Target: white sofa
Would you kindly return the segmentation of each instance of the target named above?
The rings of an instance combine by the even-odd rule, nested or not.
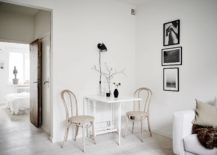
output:
[[[190,110],[188,111],[183,111],[177,112],[174,114],[173,127],[173,152],[178,155],[217,155],[217,150],[216,148],[211,150],[209,149],[207,149],[200,144],[197,138],[197,135],[195,134],[191,134],[192,128],[192,121],[194,118],[195,114],[194,110]]]

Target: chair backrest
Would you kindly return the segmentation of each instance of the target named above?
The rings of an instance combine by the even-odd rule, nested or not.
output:
[[[134,102],[134,111],[143,111],[149,113],[150,102],[151,100],[152,92],[149,88],[141,87],[143,88],[138,88],[134,93],[134,97],[142,98],[142,101]]]
[[[68,121],[69,117],[73,116],[77,116],[78,114],[78,108],[77,99],[75,95],[72,91],[68,90],[63,90],[61,93],[61,97],[63,102],[66,114],[66,118]]]

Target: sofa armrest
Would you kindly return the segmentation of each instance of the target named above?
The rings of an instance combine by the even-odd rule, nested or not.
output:
[[[178,155],[185,155],[183,140],[184,137],[191,134],[192,130],[192,122],[195,116],[195,111],[193,110],[190,110],[186,111],[182,111],[176,112],[174,113],[173,122],[173,152]]]

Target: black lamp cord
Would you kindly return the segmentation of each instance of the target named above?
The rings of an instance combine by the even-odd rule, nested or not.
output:
[[[101,51],[99,51],[99,64],[100,78],[99,79],[100,89],[101,91],[101,80],[102,76],[101,65]]]

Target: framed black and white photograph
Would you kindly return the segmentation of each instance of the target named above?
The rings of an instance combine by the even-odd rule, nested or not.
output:
[[[163,44],[164,46],[175,45],[180,43],[180,20],[174,20],[176,21],[167,22],[169,23],[164,23],[163,28]]]
[[[166,91],[179,91],[179,68],[175,67],[177,68],[164,68],[163,71],[163,90]]]
[[[162,66],[177,65],[181,65],[182,63],[182,47],[177,47],[173,48],[170,48],[162,49],[161,54],[161,60]]]

